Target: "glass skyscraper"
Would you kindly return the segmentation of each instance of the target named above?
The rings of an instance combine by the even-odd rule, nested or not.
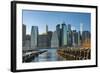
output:
[[[48,25],[46,23],[46,35],[48,32]]]
[[[72,42],[73,44],[72,40],[73,42],[72,37],[71,25],[69,23],[68,25],[67,35],[68,37],[67,36],[68,41],[67,39],[68,45],[68,46],[72,46]]]
[[[74,48],[76,46],[78,46],[78,32],[75,31],[77,30],[73,30],[72,32],[73,36],[72,34],[73,40],[73,44]]]
[[[62,35],[62,46],[67,46],[67,27],[65,23],[63,23],[62,26],[62,33],[61,31]]]
[[[30,44],[31,46],[30,41],[30,35],[26,35],[25,48],[24,46],[25,49],[23,50],[30,50]]]
[[[81,46],[81,39],[80,32],[78,32],[78,46]]]
[[[59,41],[59,46],[61,46],[61,33],[60,24],[57,24],[56,27],[56,29]]]
[[[31,49],[33,49],[37,48],[38,44],[38,27],[36,26],[32,26],[31,31]]]
[[[22,46],[24,47],[25,46],[26,34],[26,25],[24,23],[22,26]]]
[[[90,38],[90,32],[88,31],[83,31],[82,36],[82,43],[86,42],[84,41],[89,42],[88,38],[89,40]]]
[[[59,46],[59,42],[58,38],[57,31],[54,31],[52,35],[51,42],[51,48],[55,48],[54,47],[58,48]]]
[[[68,24],[68,31],[71,31],[71,26],[72,25]]]

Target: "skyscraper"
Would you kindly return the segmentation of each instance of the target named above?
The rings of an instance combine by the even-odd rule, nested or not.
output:
[[[90,39],[90,32],[88,31],[83,31],[82,38],[83,42],[86,42],[84,41],[89,42],[88,39]]]
[[[48,46],[48,36],[44,34],[40,35],[38,37],[38,47],[43,48],[49,47]]]
[[[82,47],[87,48],[91,48],[91,36],[90,31],[83,31],[82,38]]]
[[[59,47],[59,43],[58,36],[56,31],[54,31],[52,35],[51,42],[51,47],[53,47],[54,49],[54,47],[58,48]]]
[[[26,34],[26,25],[24,23],[22,26],[22,46],[25,46]]]
[[[68,24],[67,36],[68,41],[67,39],[68,45],[68,46],[72,46],[72,35],[71,26],[72,25]]]
[[[63,23],[62,26],[62,33],[61,31],[62,35],[62,46],[67,46],[67,27],[65,23]]]
[[[71,31],[71,24],[68,24],[68,31]]]
[[[82,37],[83,28],[83,25],[84,24],[80,23],[80,33]]]
[[[81,46],[80,34],[80,32],[78,32],[78,46]]]
[[[83,31],[83,25],[84,24],[80,23],[80,45],[82,45],[83,41],[82,37]]]
[[[25,49],[23,50],[30,50],[30,44],[31,46],[30,41],[30,35],[26,35],[25,48],[24,46]]]
[[[52,31],[48,31],[48,47],[51,47],[51,41],[53,31],[52,33]]]
[[[46,23],[46,35],[48,32],[48,25]]]
[[[59,41],[59,46],[61,46],[61,32],[60,25],[59,23],[56,27],[56,29]]]
[[[73,40],[73,46],[78,46],[78,32],[75,31],[77,30],[73,30],[72,32],[73,36],[72,34]]]
[[[38,27],[36,26],[32,26],[31,31],[31,49],[33,49],[37,48],[38,44]]]

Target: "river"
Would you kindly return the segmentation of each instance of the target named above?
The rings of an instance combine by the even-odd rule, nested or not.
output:
[[[41,51],[47,50],[47,52],[45,52],[39,55],[33,59],[32,58],[32,62],[39,62],[52,61],[63,61],[64,59],[57,54],[57,49],[53,48],[55,49],[48,48],[50,49],[38,49]]]

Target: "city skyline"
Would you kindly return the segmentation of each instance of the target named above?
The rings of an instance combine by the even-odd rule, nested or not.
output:
[[[46,25],[48,25],[48,31],[54,31],[57,29],[55,28],[57,24],[60,24],[65,23],[66,25],[71,24],[72,28],[70,29],[76,29],[78,32],[80,29],[80,24],[83,24],[83,32],[85,30],[90,31],[91,30],[90,27],[90,21],[91,23],[90,19],[91,17],[90,13],[83,13],[69,12],[57,12],[43,11],[35,11],[27,10],[23,10],[23,24],[25,24],[27,28],[26,27],[27,31],[26,29],[26,34],[31,34],[31,27],[34,26],[38,26],[39,30],[39,34],[45,33],[46,31]]]
[[[52,61],[75,60],[84,60],[91,59],[90,55],[91,43],[91,39],[90,22],[90,14],[86,13],[82,13],[62,12],[56,12],[38,11],[25,11],[25,14],[23,11],[23,15],[22,32],[22,38],[23,58],[23,62],[37,62],[48,61]],[[28,51],[30,53],[31,51],[30,57],[24,56],[25,52],[27,55]],[[69,21],[65,21],[69,19],[64,18],[66,17],[66,16],[71,19]],[[59,59],[61,58],[57,56],[62,56],[62,59]],[[41,53],[44,53],[45,52],[47,53],[44,55]],[[42,54],[43,58],[40,56]],[[35,52],[35,54],[32,53]],[[87,50],[87,54],[86,52]]]

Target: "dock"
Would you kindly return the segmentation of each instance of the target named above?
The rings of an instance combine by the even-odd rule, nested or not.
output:
[[[58,55],[59,55],[65,59],[68,60],[84,60],[91,59],[91,49],[60,49],[58,50],[57,51]]]
[[[46,50],[42,51],[35,51],[27,52],[23,54],[23,62],[31,62],[32,60],[33,59],[38,56],[38,55],[43,53],[48,51]]]

